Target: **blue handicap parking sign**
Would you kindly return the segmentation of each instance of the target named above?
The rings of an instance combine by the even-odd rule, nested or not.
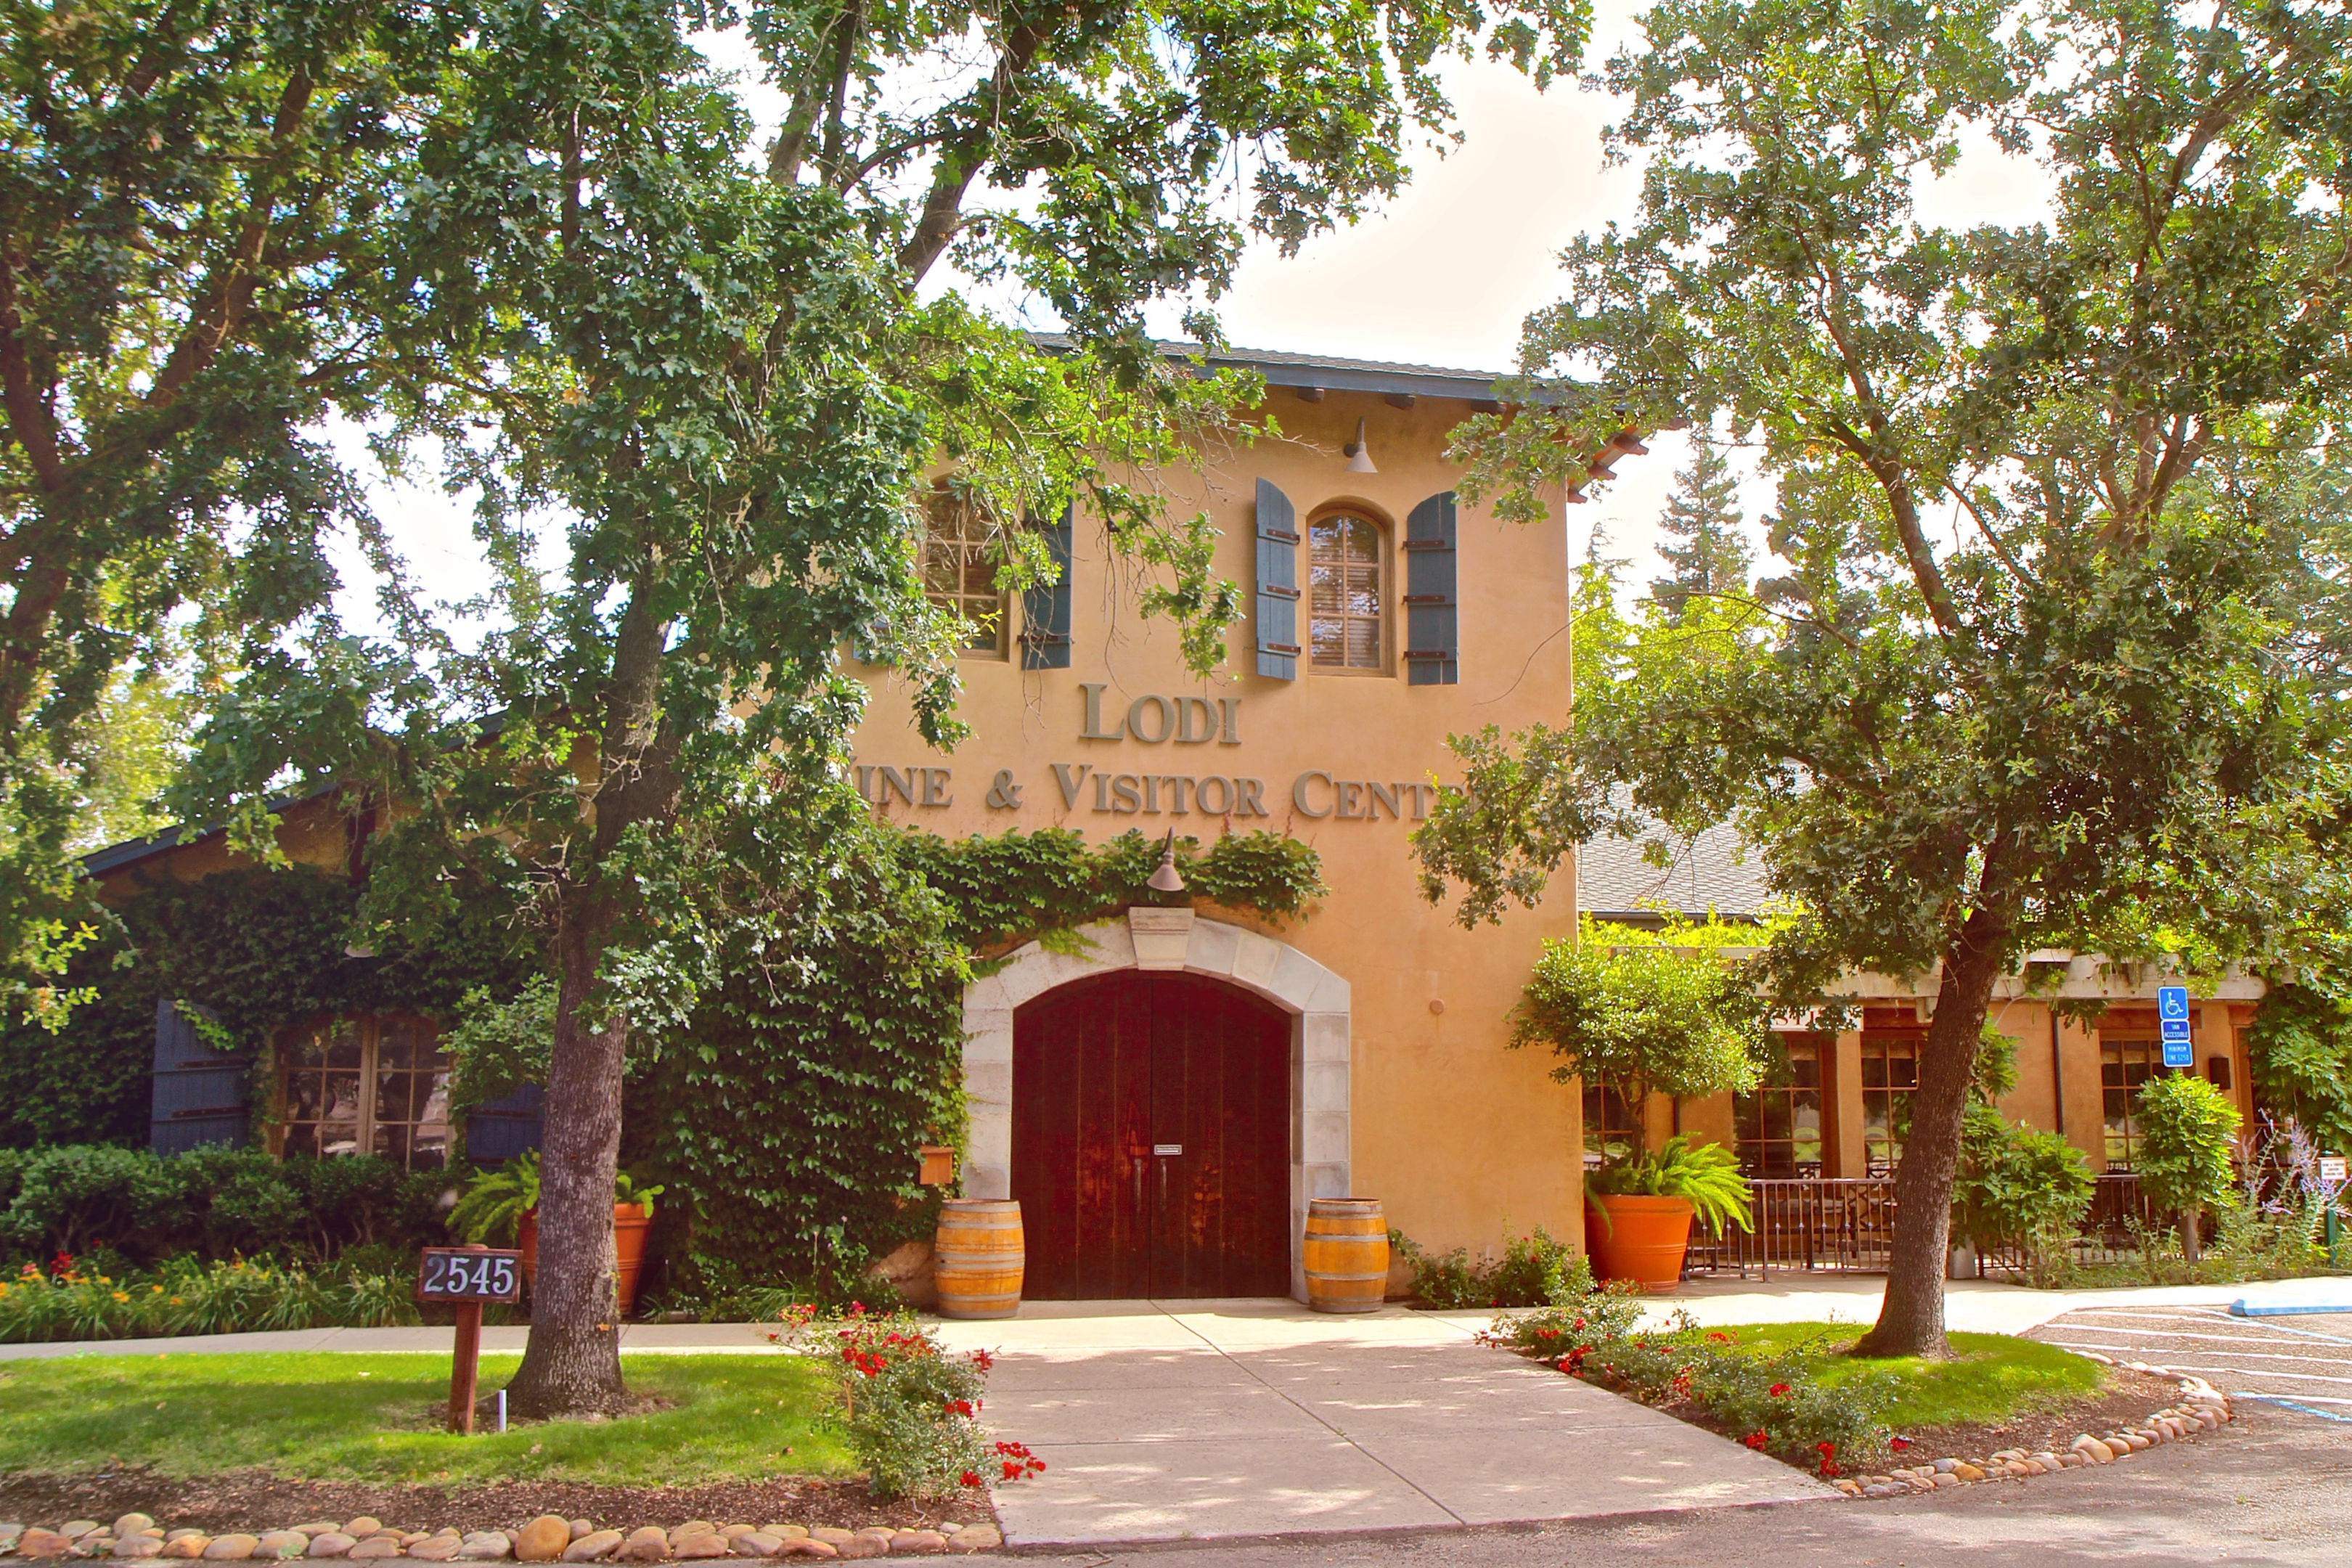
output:
[[[2189,1000],[2187,987],[2179,985],[2159,986],[2158,996],[2159,1018],[2165,1021],[2179,1020],[2185,1022],[2189,1016]]]
[[[2163,1065],[2171,1068],[2188,1068],[2193,1064],[2192,1044],[2186,1038],[2166,1038],[2162,1043]]]

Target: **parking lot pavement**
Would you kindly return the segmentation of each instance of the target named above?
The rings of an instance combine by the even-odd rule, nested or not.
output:
[[[2352,1426],[2352,1312],[2250,1318],[2232,1316],[2224,1304],[2109,1306],[2073,1310],[2030,1331],[2028,1337],[2116,1359],[2135,1359],[2203,1377],[2234,1399],[2255,1400],[2304,1416]]]

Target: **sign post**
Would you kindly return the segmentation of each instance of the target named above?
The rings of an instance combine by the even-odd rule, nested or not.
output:
[[[467,1436],[474,1433],[482,1309],[485,1302],[519,1302],[521,1293],[520,1252],[476,1246],[424,1249],[416,1294],[420,1302],[446,1302],[454,1305],[456,1320],[448,1417],[451,1429]]]
[[[2193,1065],[2193,1048],[2190,1037],[2189,1007],[2187,987],[2179,985],[2159,986],[2158,995],[2163,1065],[2168,1068],[2188,1068]]]

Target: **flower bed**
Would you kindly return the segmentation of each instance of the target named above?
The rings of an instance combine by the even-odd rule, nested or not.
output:
[[[0,1279],[0,1343],[86,1341],[333,1327],[381,1327],[416,1324],[424,1321],[414,1299],[414,1262],[355,1253],[313,1270],[298,1265],[275,1266],[239,1259],[205,1263],[192,1258],[174,1259],[151,1270],[98,1271],[60,1254],[47,1270],[27,1262],[14,1278]]]
[[[985,1377],[992,1363],[989,1352],[952,1354],[911,1314],[870,1312],[854,1301],[847,1311],[835,1317],[803,1304],[786,1308],[770,1339],[839,1363],[837,1392],[849,1441],[878,1497],[932,1496],[1022,1479],[1044,1471],[1045,1464],[1019,1442],[993,1440],[980,1421]]]

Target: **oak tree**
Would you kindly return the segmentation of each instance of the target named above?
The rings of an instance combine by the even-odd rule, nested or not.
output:
[[[1895,1185],[1899,1215],[1884,1309],[1863,1352],[1945,1354],[1942,1280],[1952,1185],[1979,1034],[1995,982],[2037,948],[2150,960],[2191,939],[2209,960],[2265,952],[2333,838],[2343,734],[2334,699],[2296,663],[2310,469],[2331,467],[2347,377],[2347,47],[2352,22],[2337,7],[2112,0],[1980,0],[1955,5],[1665,0],[1606,76],[1626,106],[1612,147],[1646,162],[1637,216],[1567,250],[1568,298],[1528,323],[1525,366],[1550,397],[1470,429],[1479,484],[1516,516],[1539,516],[1546,486],[1587,482],[1602,441],[1685,418],[1749,440],[1780,492],[1769,540],[1780,571],[1741,599],[1692,600],[1680,620],[1588,599],[1570,722],[1465,742],[1466,786],[1448,794],[1419,840],[1428,883],[1461,885],[1467,920],[1534,895],[1573,843],[1652,817],[1679,830],[1733,820],[1797,912],[1767,950],[1766,979],[1791,1007],[1834,994],[1855,970],[1933,977],[1934,1005]],[[2044,222],[1949,227],[1922,217],[1918,185],[1951,169],[1970,137],[2037,164],[2051,191]]]
[[[435,437],[456,479],[477,486],[494,627],[474,647],[420,616],[396,648],[320,636],[256,666],[220,702],[183,805],[236,813],[248,843],[264,844],[263,787],[307,777],[366,781],[404,814],[379,853],[373,905],[388,921],[407,899],[510,898],[548,931],[559,999],[547,1089],[537,1285],[530,1343],[511,1392],[525,1415],[616,1407],[624,1398],[613,1302],[611,1217],[624,1065],[635,1021],[681,1016],[719,977],[667,888],[696,897],[682,845],[752,839],[711,828],[835,767],[864,697],[845,664],[851,646],[910,686],[924,732],[952,740],[956,620],[924,598],[918,548],[931,496],[991,520],[1006,585],[1035,581],[1051,564],[1027,523],[1077,500],[1136,576],[1141,608],[1174,618],[1196,668],[1217,661],[1240,595],[1211,572],[1208,520],[1169,516],[1150,475],[1226,437],[1252,386],[1168,361],[1140,330],[1146,302],[1218,290],[1251,234],[1290,247],[1398,188],[1408,136],[1446,127],[1438,59],[1486,47],[1546,79],[1574,59],[1585,29],[1580,0],[1324,5],[1320,0],[1021,5],[986,12],[847,3],[704,8],[646,0],[507,0],[488,7],[401,190],[396,261],[368,302],[384,321],[371,367],[399,439]],[[761,146],[737,91],[698,55],[688,29],[707,20],[744,29],[784,108]],[[994,322],[934,274],[950,256],[970,279],[1012,280],[1047,303],[1069,331],[1049,343]],[[529,527],[547,515],[567,520],[567,560],[542,576]]]

